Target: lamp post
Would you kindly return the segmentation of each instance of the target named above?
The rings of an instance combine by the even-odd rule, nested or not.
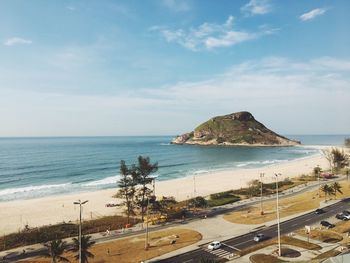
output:
[[[148,242],[149,238],[148,224],[149,220],[149,201],[150,197],[148,195],[147,202],[147,208],[146,208],[147,210],[146,215],[147,219],[146,224],[146,229],[145,246],[145,250],[148,250],[149,244]],[[154,198],[155,196],[155,184],[156,176],[154,177],[152,177],[153,193]]]
[[[80,210],[79,223],[79,263],[81,263],[81,242],[82,232],[81,234],[82,230],[82,222],[81,224],[82,218],[82,205],[86,204],[89,201],[87,200],[86,200],[82,202],[80,201],[82,200],[79,200],[73,203],[75,205],[79,205]]]
[[[319,165],[317,165],[317,169],[318,181],[318,195],[320,198],[320,170]]]
[[[281,248],[280,231],[280,224],[279,207],[279,202],[278,185],[278,176],[282,175],[279,173],[275,173],[276,185],[276,201],[277,209],[276,211],[277,215],[277,219],[278,235],[278,255],[281,256]]]
[[[194,173],[193,177],[194,189],[194,198],[196,198],[196,193],[197,195],[196,188],[196,178]]]
[[[263,183],[262,178],[264,177],[264,173],[260,173],[260,179],[261,187],[260,191],[261,193],[261,197],[260,201],[262,202],[260,202],[261,208],[261,215],[264,215],[263,206]]]

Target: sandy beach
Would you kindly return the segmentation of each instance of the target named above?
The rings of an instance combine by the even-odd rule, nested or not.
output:
[[[109,208],[104,206],[107,203],[116,199],[111,197],[116,193],[117,189],[109,189],[93,192],[77,193],[66,195],[56,196],[27,200],[20,200],[0,203],[0,209],[1,213],[0,222],[0,234],[5,234],[17,231],[27,225],[33,227],[63,222],[76,221],[79,214],[79,209],[72,204],[77,200],[90,200],[84,207],[83,218],[86,220],[99,217],[105,215],[110,215],[118,213],[117,208]],[[290,177],[290,178],[304,174],[310,173],[314,167],[318,165],[323,169],[329,168],[327,160],[320,154],[315,156],[276,164],[260,168],[232,170],[197,175],[194,180],[194,177],[187,177],[173,180],[156,182],[156,196],[173,196],[178,200],[182,200],[194,196],[194,181],[197,195],[205,196],[217,192],[245,187],[250,180],[259,179],[259,173],[265,173],[264,182],[271,182],[275,173],[282,173],[281,180]]]

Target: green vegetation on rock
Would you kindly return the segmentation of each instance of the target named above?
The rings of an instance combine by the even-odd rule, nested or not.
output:
[[[301,142],[290,140],[268,129],[261,123],[256,120],[250,112],[238,112],[227,115],[214,117],[195,128],[193,132],[187,133],[176,137],[172,142],[175,144],[190,144],[213,145],[249,145],[270,146],[274,145],[287,146],[299,144]]]

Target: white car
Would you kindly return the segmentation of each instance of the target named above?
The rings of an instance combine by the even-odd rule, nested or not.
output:
[[[259,242],[265,240],[266,238],[264,234],[258,234],[254,237],[254,241],[257,242]]]
[[[210,250],[214,250],[219,248],[221,247],[221,243],[218,241],[214,241],[212,242],[208,245],[208,249]]]

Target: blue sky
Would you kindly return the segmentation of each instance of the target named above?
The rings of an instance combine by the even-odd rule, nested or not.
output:
[[[349,102],[350,98],[350,1],[312,0],[289,1],[265,0],[215,0],[83,1],[37,1],[2,0],[0,4],[0,109],[1,123],[0,136],[154,135],[173,135],[188,131],[212,116],[247,110],[270,128],[282,134],[350,134]]]

